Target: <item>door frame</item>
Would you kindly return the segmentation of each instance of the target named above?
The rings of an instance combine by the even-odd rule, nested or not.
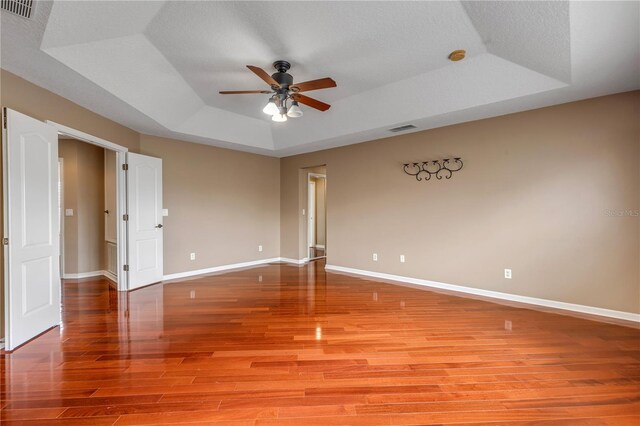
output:
[[[107,149],[111,150],[116,152],[116,211],[117,219],[117,237],[118,263],[117,286],[118,291],[127,291],[129,287],[128,282],[128,273],[123,268],[127,263],[127,227],[123,217],[127,210],[126,197],[126,175],[123,166],[126,162],[126,155],[128,148],[55,122],[47,120],[46,123],[51,125],[56,128],[58,135],[68,136],[81,141]]]
[[[61,280],[64,275],[64,268],[65,264],[64,253],[64,242],[65,244],[64,235],[65,210],[64,197],[64,158],[58,157],[58,177],[59,175],[58,184],[59,184],[58,193],[59,201],[60,205],[58,206],[60,214],[59,221],[59,225],[60,227],[59,232],[60,234],[59,249],[60,274]]]
[[[327,175],[319,173],[309,172],[307,175],[307,210],[310,204],[311,196],[310,198],[309,188],[312,182],[312,178],[317,178],[325,180],[325,192],[326,190]],[[309,236],[311,232],[309,218],[312,212],[308,212],[307,217],[307,258],[310,260],[326,257],[327,242],[325,241],[324,256],[314,256],[313,259],[310,255],[310,251],[311,247],[310,245]],[[317,229],[317,215],[314,215],[314,222]],[[326,217],[326,192],[325,194],[325,219]],[[315,198],[313,202],[315,208],[317,209]],[[317,233],[315,236],[316,241],[314,243],[314,247],[317,242]],[[325,238],[326,240],[326,226],[325,228]],[[315,189],[317,192],[317,185]],[[314,229],[314,233],[316,232]]]
[[[309,178],[307,185],[307,208],[308,212],[307,219],[307,246],[310,250],[310,248],[315,247],[316,241],[316,227],[317,229],[316,220],[316,216],[315,212],[316,208],[316,202],[317,192],[316,183],[313,179]],[[310,258],[312,257],[308,256]]]

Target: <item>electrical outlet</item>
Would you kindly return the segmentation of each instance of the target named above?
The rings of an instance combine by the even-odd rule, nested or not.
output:
[[[378,255],[377,253],[373,253],[372,258],[373,261],[378,261]]]
[[[302,209],[302,215],[305,216],[306,212],[306,210],[304,209]]]
[[[405,255],[400,255],[400,261],[401,263],[405,263]]]
[[[510,269],[504,269],[504,277],[507,279],[512,279],[512,270]]]
[[[261,245],[258,246],[258,251],[261,252],[263,251],[263,246]]]
[[[192,260],[192,261],[196,259],[196,253],[190,253],[190,260]]]
[[[260,275],[258,277],[258,282],[262,282],[263,281],[263,277],[264,276]]]

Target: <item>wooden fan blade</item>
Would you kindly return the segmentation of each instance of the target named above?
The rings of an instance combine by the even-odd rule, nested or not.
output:
[[[246,91],[221,91],[218,93],[223,94],[271,94],[272,92],[273,91],[259,90],[250,90]]]
[[[267,72],[260,68],[255,66],[249,65],[246,67],[250,70],[268,84],[273,87],[274,86],[279,88],[280,86]]]
[[[291,85],[291,88],[293,91],[300,92],[323,89],[328,88],[335,87],[337,86],[336,82],[332,79],[327,77],[327,78],[298,83]]]
[[[298,102],[311,107],[317,109],[321,111],[326,111],[332,106],[330,105],[310,97],[304,95],[298,94],[293,94],[292,99]]]

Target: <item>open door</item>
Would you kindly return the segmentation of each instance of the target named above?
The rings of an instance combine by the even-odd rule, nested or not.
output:
[[[127,153],[128,170],[127,175],[128,234],[129,290],[161,281],[163,277],[162,185],[162,159],[131,153]]]
[[[59,226],[57,192],[58,168],[58,138],[56,129],[52,126],[10,109],[3,109],[5,127],[3,137],[4,196],[5,292],[5,346],[7,350],[12,350],[50,328],[60,324],[60,303],[61,289],[59,265]]]

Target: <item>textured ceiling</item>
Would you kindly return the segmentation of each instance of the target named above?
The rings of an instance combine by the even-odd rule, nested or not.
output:
[[[2,12],[1,67],[141,132],[273,155],[287,155],[388,136],[388,128],[412,122],[418,130],[594,96],[639,88],[640,44],[638,2],[208,2],[104,1],[76,2],[37,2],[34,17],[30,21]],[[325,114],[303,106],[305,117],[274,124],[261,111],[267,95],[220,96],[218,90],[264,89],[266,85],[244,67],[248,64],[258,65],[272,73],[270,63],[279,58],[290,61],[295,82],[329,76],[338,82],[338,87],[308,94],[333,105]],[[460,47],[468,51],[466,60],[455,63],[446,60],[449,52]]]
[[[271,73],[275,72],[271,65],[275,59],[285,59],[292,63],[291,73],[297,82],[330,76],[339,83],[338,88],[315,93],[322,101],[331,102],[448,65],[447,53],[463,45],[471,57],[486,52],[482,42],[459,2],[374,2],[363,4],[348,2],[226,2],[213,7],[207,2],[191,4],[187,8],[181,2],[173,2],[166,5],[144,32],[207,104],[254,117],[263,118],[255,103],[265,103],[266,95],[259,101],[249,96],[238,97],[220,96],[218,90],[261,89],[266,85],[245,68],[245,64],[259,65]]]

